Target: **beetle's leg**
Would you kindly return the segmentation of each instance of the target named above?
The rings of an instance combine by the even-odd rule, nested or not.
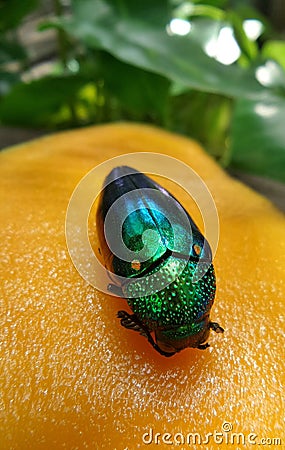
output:
[[[150,334],[149,335],[148,340],[151,345],[152,345],[155,350],[163,356],[168,357],[175,355],[178,352],[166,352],[161,349],[154,341]]]
[[[224,329],[216,322],[210,322],[209,324],[209,328],[216,332],[217,333],[223,333],[224,331]]]
[[[113,293],[114,294],[120,297],[124,297],[121,287],[118,286],[114,284],[110,283],[109,285],[108,283],[107,289],[108,291]]]
[[[120,310],[117,314],[117,317],[121,319],[120,324],[124,327],[138,332],[144,336],[146,336],[144,328],[142,327],[137,318],[135,314],[131,315],[125,311]]]
[[[169,357],[175,354],[177,352],[170,352],[172,353],[165,352],[156,344],[150,333],[147,329],[147,328],[142,325],[138,319],[135,314],[131,315],[125,311],[120,310],[117,314],[117,317],[121,319],[121,325],[126,328],[135,331],[139,332],[142,336],[146,337],[155,350],[165,357]]]
[[[203,344],[199,344],[197,347],[198,349],[203,350],[207,349],[207,348],[211,346],[207,343]]]
[[[223,333],[224,331],[224,329],[216,322],[209,322],[209,328],[216,332],[217,333]],[[201,350],[204,350],[211,346],[207,343],[203,344],[199,344],[197,348]]]

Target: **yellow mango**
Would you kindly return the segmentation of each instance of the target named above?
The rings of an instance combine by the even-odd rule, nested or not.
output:
[[[29,449],[106,449],[165,448],[253,448],[264,439],[272,440],[270,448],[282,448],[276,438],[285,445],[284,423],[285,335],[284,319],[285,219],[265,198],[230,177],[193,141],[152,127],[129,124],[115,124],[59,133],[3,151],[0,155],[1,232],[1,350],[0,449],[24,450]],[[107,159],[126,153],[141,151],[163,153],[183,161],[195,170],[206,183],[215,200],[220,222],[220,240],[214,262],[217,278],[217,293],[210,317],[226,329],[224,335],[211,333],[208,350],[187,349],[170,358],[164,358],[154,351],[144,337],[121,327],[116,315],[119,309],[129,310],[124,300],[99,292],[83,280],[73,265],[67,250],[65,235],[65,216],[69,200],[76,185],[89,170]],[[182,198],[184,205],[196,221],[201,224],[198,212]]]

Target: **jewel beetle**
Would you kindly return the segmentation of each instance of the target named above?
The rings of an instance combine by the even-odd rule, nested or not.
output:
[[[96,223],[100,246],[100,250],[105,266],[112,275],[112,280],[108,287],[109,291],[126,299],[133,314],[120,310],[117,315],[121,320],[121,325],[146,337],[155,350],[164,356],[169,357],[188,347],[206,349],[209,345],[207,341],[211,330],[221,334],[224,330],[219,324],[210,320],[210,310],[213,304],[216,290],[216,281],[210,246],[188,213],[172,194],[146,175],[128,166],[121,166],[113,169],[105,179],[99,200],[96,219]],[[202,275],[195,281],[194,274],[200,271]]]

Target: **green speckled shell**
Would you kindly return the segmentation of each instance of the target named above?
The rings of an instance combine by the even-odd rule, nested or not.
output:
[[[192,276],[196,269],[197,263],[189,261],[179,277],[161,291],[147,296],[140,297],[139,294],[145,279],[137,281],[131,281],[124,287],[127,296],[132,295],[133,297],[127,299],[129,305],[133,311],[144,324],[151,330],[163,329],[180,327],[187,324],[197,324],[203,317],[209,313],[214,300],[216,287],[215,276],[213,265],[211,265],[205,275],[197,283],[192,283]],[[172,273],[173,269],[179,273],[182,262],[177,258],[170,256],[163,266],[164,277],[168,278]],[[198,330],[192,326],[192,332],[189,328],[189,334],[195,334]]]

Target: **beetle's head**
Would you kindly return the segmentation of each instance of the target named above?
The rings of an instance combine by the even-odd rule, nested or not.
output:
[[[200,345],[205,343],[209,336],[210,331],[209,322],[209,315],[205,316],[199,322],[189,325],[185,325],[172,328],[168,329],[157,330],[155,334],[156,334],[156,341],[159,347],[165,352],[169,353],[178,352],[183,349],[189,347],[196,348]]]

